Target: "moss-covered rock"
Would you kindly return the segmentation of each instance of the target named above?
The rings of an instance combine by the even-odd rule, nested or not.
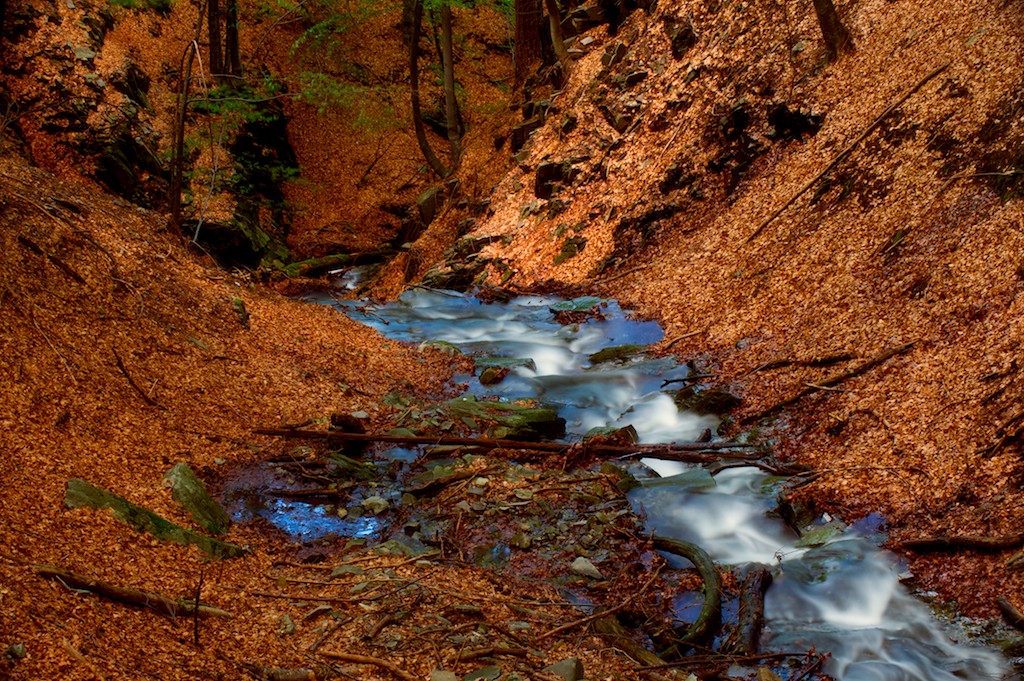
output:
[[[471,394],[448,401],[446,407],[453,417],[461,419],[468,424],[478,426],[482,423],[489,425],[488,431],[491,436],[501,438],[522,439],[559,438],[565,435],[565,420],[557,415],[557,410],[549,407],[511,402],[499,402],[481,401]]]

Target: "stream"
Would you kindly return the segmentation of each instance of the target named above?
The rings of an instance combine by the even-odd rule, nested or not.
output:
[[[774,578],[765,600],[766,624],[761,642],[765,651],[819,650],[831,653],[824,672],[841,681],[1000,679],[1011,673],[1008,661],[995,650],[968,642],[963,622],[942,618],[904,586],[906,568],[895,555],[878,548],[884,538],[884,519],[873,515],[848,525],[833,517],[816,518],[800,535],[773,513],[786,481],[749,466],[725,469],[713,476],[706,467],[645,459],[652,477],[629,495],[634,509],[645,516],[648,531],[697,543],[721,566],[735,568],[758,563],[769,566]],[[719,417],[680,411],[673,397],[691,370],[669,358],[653,358],[636,351],[611,361],[599,361],[593,353],[629,344],[643,346],[660,340],[663,332],[655,322],[632,320],[615,302],[593,298],[565,301],[549,297],[523,296],[504,303],[487,303],[460,294],[414,289],[393,303],[379,306],[320,294],[307,300],[333,306],[391,338],[412,343],[447,344],[477,359],[477,364],[509,367],[511,373],[497,385],[483,386],[475,376],[457,376],[470,393],[511,399],[529,397],[558,408],[572,440],[597,427],[633,425],[642,443],[691,442],[719,425]],[[700,607],[681,598],[680,609]]]

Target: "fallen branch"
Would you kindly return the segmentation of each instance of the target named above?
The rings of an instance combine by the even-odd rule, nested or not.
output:
[[[84,656],[71,642],[66,639],[63,639],[62,644],[65,650],[77,661],[90,670],[95,678],[99,681],[105,681],[104,675],[99,671],[97,667],[87,660]]]
[[[764,371],[772,370],[794,366],[818,368],[855,359],[854,355],[850,353],[838,353],[815,359],[804,360],[796,359],[784,359],[771,361],[753,368],[747,372],[747,374]]]
[[[159,594],[114,585],[57,567],[46,565],[34,565],[34,569],[40,576],[59,581],[70,589],[82,589],[110,599],[129,604],[149,608],[161,613],[175,617],[183,616],[195,613],[201,616],[231,618],[231,613],[216,607],[200,605],[188,601],[171,599]]]
[[[652,540],[655,549],[683,557],[694,564],[703,581],[704,598],[700,613],[692,625],[678,637],[678,645],[689,646],[707,641],[714,637],[721,624],[721,612],[722,582],[721,577],[708,553],[695,544],[666,537],[656,536]]]
[[[733,654],[743,656],[755,655],[758,650],[760,638],[764,623],[764,600],[765,594],[772,581],[772,576],[769,570],[761,565],[753,565],[744,574],[740,589],[739,608],[736,627],[722,648]]]
[[[968,550],[991,553],[995,553],[1024,546],[1024,534],[996,537],[966,535],[958,536],[937,536],[906,540],[900,543],[901,548],[919,553],[930,552],[943,552],[961,550]]]
[[[828,165],[804,185],[787,201],[764,221],[760,225],[747,239],[745,243],[750,243],[772,222],[801,196],[837,165],[857,147],[879,124],[923,86],[950,66],[952,62],[947,62],[930,72],[902,96],[888,107],[850,144],[836,155]]]
[[[638,597],[643,594],[659,575],[661,570],[659,566],[648,580],[637,591],[632,594],[624,601],[618,605],[611,608],[603,609],[590,615],[580,619],[555,628],[537,637],[536,641],[540,641],[593,621],[604,618],[624,609]]]
[[[832,387],[849,379],[860,375],[893,357],[909,351],[918,341],[913,341],[884,351],[860,365],[850,370],[836,374],[816,384],[808,385],[795,395],[779,402],[755,414],[750,415],[741,420],[741,424],[746,425],[760,420],[798,402],[805,397],[812,394]]]
[[[116,349],[112,349],[116,364],[118,368],[124,376],[130,385],[135,391],[147,404],[163,411],[167,409],[154,400],[141,389],[128,372]]]
[[[928,203],[925,209],[920,215],[916,224],[921,224],[941,195],[956,182],[962,179],[982,177],[1010,177],[1024,173],[1021,169],[997,172],[966,172],[957,174],[947,179]],[[876,251],[878,255],[886,255],[904,243],[914,227],[902,227],[889,240],[887,244]]]
[[[519,647],[487,646],[482,648],[467,650],[461,653],[458,657],[458,662],[463,662],[484,657],[492,657],[498,655],[508,655],[524,657],[527,656],[529,651],[525,648]]]
[[[1005,621],[1010,625],[1019,630],[1024,630],[1024,613],[1010,603],[1005,597],[999,596],[996,600],[996,604]]]
[[[338,431],[321,431],[297,429],[255,429],[255,434],[298,439],[316,439],[343,442],[375,442],[412,445],[465,446],[487,449],[510,449],[560,453],[568,452],[574,444],[500,439],[426,436],[400,436],[350,433]],[[676,453],[683,457],[685,452],[692,452],[693,456],[688,459],[676,459],[702,463],[726,456],[708,457],[705,453],[734,449],[753,449],[759,445],[744,443],[718,442],[699,443],[695,442],[651,445],[612,445],[596,443],[588,444],[584,441],[584,445],[590,453],[597,455],[636,455],[654,457],[659,455]]]
[[[393,663],[386,660],[374,657],[362,655],[336,652],[319,652],[318,654],[329,659],[334,659],[347,662],[372,665],[388,671],[404,681],[420,681],[419,678],[405,671]]]

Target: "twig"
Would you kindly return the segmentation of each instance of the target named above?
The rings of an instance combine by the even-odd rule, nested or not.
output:
[[[644,593],[649,586],[657,579],[661,571],[662,567],[660,564],[650,578],[641,586],[639,590],[632,594],[618,605],[608,609],[601,610],[583,618],[555,628],[537,637],[536,641],[538,642],[595,620],[605,617],[622,610],[627,607],[637,598]]]
[[[199,647],[200,643],[198,610],[193,611],[193,630],[194,646]],[[200,603],[204,573],[204,569],[201,568],[194,596],[194,603]]]
[[[802,195],[837,165],[857,147],[879,124],[923,86],[950,66],[952,62],[947,62],[930,72],[913,86],[902,96],[888,107],[850,144],[835,156],[829,164],[803,186],[786,202],[759,225],[757,229],[746,239],[746,243],[750,243],[772,222]]]
[[[73,372],[67,359],[59,352],[50,339],[42,329],[36,320],[34,315],[30,310],[29,318],[33,326],[50,348],[62,362],[74,385],[78,384],[77,380]]]
[[[457,662],[463,662],[484,657],[490,657],[498,655],[510,655],[523,657],[527,656],[529,651],[525,648],[519,647],[488,646],[486,647],[464,651],[458,657]]]
[[[128,372],[119,355],[116,349],[112,349],[116,364],[118,368],[124,376],[130,385],[143,400],[149,405],[164,411],[167,409],[155,401],[140,388]]]
[[[664,344],[663,349],[667,350],[677,343],[683,340],[705,333],[705,330],[695,330],[677,336],[671,340]]]
[[[372,665],[388,671],[404,681],[420,681],[419,677],[417,677],[405,671],[393,663],[386,660],[370,656],[346,653],[334,652],[320,652],[319,655],[331,659],[341,660],[341,661]]]
[[[595,286],[603,286],[613,281],[624,277],[634,273],[648,269],[652,265],[640,265],[615,274],[603,279],[597,281],[592,284]]]
[[[315,653],[323,643],[324,643],[339,630],[342,626],[351,620],[338,618],[338,620],[323,633],[317,641],[312,644],[308,650],[311,653]]]
[[[71,642],[66,639],[63,639],[62,643],[65,650],[77,661],[89,669],[98,681],[105,681],[104,675],[99,671],[97,667],[90,662],[85,657]]]
[[[1022,170],[1008,170],[1010,171],[986,172],[965,172],[954,175],[947,179],[931,199],[916,221],[918,225],[928,214],[941,195],[956,182],[962,179],[981,177],[1010,177],[1016,175],[1024,174]],[[897,234],[893,236],[885,246],[877,251],[877,255],[886,255],[905,241],[912,228],[903,228]]]
[[[918,341],[913,341],[896,347],[886,350],[856,367],[850,370],[836,374],[816,384],[809,384],[795,395],[779,402],[755,414],[749,415],[740,421],[744,425],[758,421],[783,409],[794,404],[810,394],[833,387],[846,380],[860,375],[891,358],[909,351]]]
[[[62,568],[48,565],[34,565],[34,570],[42,577],[58,580],[67,587],[85,590],[121,602],[149,608],[174,617],[186,615],[195,612],[203,616],[212,616],[228,618],[232,617],[231,613],[219,608],[176,600],[154,593],[114,585],[89,577],[71,572]]]

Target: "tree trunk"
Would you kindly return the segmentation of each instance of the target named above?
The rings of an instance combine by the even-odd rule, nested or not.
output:
[[[542,61],[542,47],[540,35],[540,21],[542,14],[540,0],[515,0],[515,25],[514,48],[515,84],[517,88],[523,84],[535,65]]]
[[[853,44],[849,33],[841,21],[832,0],[813,0],[814,9],[822,31],[826,48],[826,63],[832,63],[838,58],[839,52],[852,50]]]
[[[557,4],[556,0],[544,0],[548,13],[550,31],[552,43],[557,62],[561,70],[561,84],[568,82],[570,64],[561,29],[560,13]]]
[[[441,177],[447,177],[449,173],[429,144],[424,127],[420,103],[418,62],[419,58],[419,47],[424,0],[415,0],[413,8],[413,17],[410,40],[410,90],[413,125],[418,144],[428,164],[435,173]]]
[[[461,159],[461,133],[459,123],[458,106],[455,89],[452,35],[452,22],[450,5],[446,3],[441,6],[441,34],[444,90],[447,134],[451,151],[451,167],[449,174],[454,173],[458,167]]]
[[[207,13],[208,17],[209,59],[208,67],[211,74],[215,77],[223,72],[224,62],[223,58],[220,13],[220,0],[208,0],[208,4]]]
[[[237,0],[225,0],[226,17],[225,28],[225,72],[231,76],[240,77],[242,73],[238,32],[238,13]]]
[[[184,65],[180,68],[178,100],[173,133],[173,153],[171,165],[171,177],[168,195],[169,211],[171,215],[170,226],[175,232],[180,229],[182,220],[181,209],[184,169],[184,129],[188,106],[188,95],[191,79],[191,73],[196,51],[195,42],[189,42],[182,60]]]

